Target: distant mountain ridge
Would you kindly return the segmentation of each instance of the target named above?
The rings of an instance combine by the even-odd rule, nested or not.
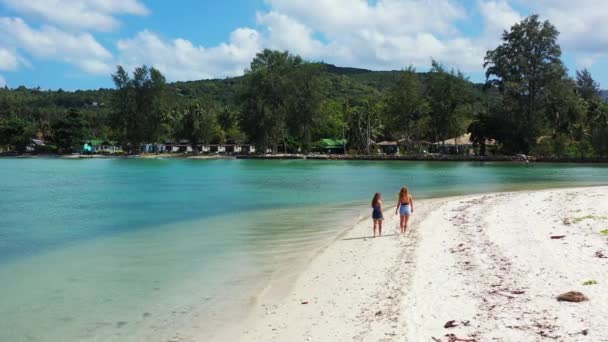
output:
[[[108,111],[114,89],[101,88],[94,90],[78,90],[74,91],[54,90],[42,90],[34,88],[19,87],[14,89],[0,88],[0,107],[8,111],[12,108],[14,112],[26,113],[36,111],[49,111],[66,110],[70,108],[98,111]],[[347,100],[351,104],[366,98],[381,96],[398,81],[400,71],[396,70],[375,71],[367,69],[350,67],[342,67],[331,64],[321,63],[323,70],[322,76],[324,85],[324,98]],[[168,83],[167,88],[173,105],[185,104],[196,101],[223,106],[236,106],[239,85],[243,76],[220,79],[213,79],[189,81],[180,81]],[[608,90],[601,90],[601,100],[608,102]],[[418,73],[422,82],[426,80],[428,73]],[[479,92],[482,88],[482,84],[476,82],[475,87]]]

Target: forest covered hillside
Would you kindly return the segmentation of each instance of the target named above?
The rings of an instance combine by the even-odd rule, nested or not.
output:
[[[399,141],[402,146],[400,153],[420,153],[416,143],[441,142],[469,133],[477,154],[533,154],[545,156],[589,157],[608,156],[608,107],[606,95],[587,69],[577,70],[574,78],[563,63],[557,28],[533,14],[505,32],[499,46],[487,52],[483,62],[489,79],[483,84],[474,84],[459,70],[450,69],[433,59],[428,72],[420,73],[413,66],[391,71],[375,71],[306,61],[288,51],[263,50],[256,55],[242,76],[232,78],[168,83],[161,71],[153,67],[141,66],[131,71],[118,65],[111,78],[116,88],[75,91],[28,89],[24,87],[0,89],[0,149],[23,151],[33,137],[47,141],[61,154],[78,151],[83,142],[92,139],[117,141],[130,153],[140,153],[142,145],[174,141],[188,141],[193,148],[201,144],[252,143],[262,151],[308,152],[317,149],[324,139],[345,139],[348,151],[368,154],[374,152],[370,147],[374,142]]]

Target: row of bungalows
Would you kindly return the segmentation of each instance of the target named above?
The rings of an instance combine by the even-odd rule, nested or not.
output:
[[[256,151],[254,146],[249,144],[196,144],[197,153],[220,154],[246,154],[255,153]],[[193,146],[186,140],[181,140],[177,142],[168,142],[157,144],[143,144],[140,149],[142,153],[194,153]]]
[[[99,154],[109,153],[107,154],[120,153],[124,152],[123,151],[122,147],[118,142],[109,140],[95,139],[91,139],[83,144],[82,151],[86,153]]]
[[[432,153],[446,155],[472,155],[476,153],[476,148],[471,140],[471,134],[469,133],[463,135],[447,139],[442,141],[432,142],[422,140],[416,141],[408,141],[404,140],[394,141],[384,141],[377,143],[373,144],[379,154],[401,154],[401,147],[410,153]],[[492,146],[497,143],[493,140],[487,140],[485,145]]]
[[[250,154],[256,152],[255,146],[248,144],[212,144],[208,145],[199,145],[199,152],[205,153],[230,154]]]

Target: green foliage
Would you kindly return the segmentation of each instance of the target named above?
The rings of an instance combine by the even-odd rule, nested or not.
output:
[[[5,146],[12,147],[16,150],[21,153],[25,152],[27,147],[32,141],[32,128],[27,121],[17,117],[8,117],[10,118],[0,119],[0,146]]]
[[[605,230],[600,231],[600,234],[603,236],[608,236],[608,229],[603,229]]]
[[[112,76],[116,88],[73,92],[20,88],[0,90],[0,145],[23,151],[34,136],[42,138],[66,153],[83,140],[94,138],[120,141],[129,152],[138,152],[140,144],[187,138],[192,143],[254,143],[261,152],[267,147],[292,152],[310,150],[314,142],[324,139],[346,139],[350,151],[373,153],[372,144],[384,140],[401,140],[404,153],[422,153],[426,141],[434,142],[456,137],[468,131],[479,153],[531,153],[544,156],[565,157],[608,156],[608,105],[601,102],[599,87],[587,69],[577,71],[576,81],[567,77],[557,42],[558,33],[550,23],[540,21],[537,16],[531,16],[504,33],[501,44],[485,56],[486,80],[484,85],[473,85],[460,71],[448,70],[433,60],[429,73],[418,73],[411,67],[401,71],[373,71],[307,62],[288,52],[265,50],[254,58],[244,76],[219,80],[168,83],[158,70],[144,66],[136,68],[131,75],[120,65]],[[489,148],[485,145],[489,141],[497,141]]]
[[[408,142],[414,138],[422,136],[421,127],[422,119],[429,113],[429,105],[424,95],[424,90],[417,74],[414,68],[410,67],[402,72],[398,81],[389,91],[386,102],[386,114],[385,121],[387,125],[387,135],[397,140],[404,139]]]
[[[472,116],[472,89],[462,73],[453,71],[447,72],[442,65],[433,60],[428,84],[427,85],[427,94],[429,105],[429,110],[431,130],[431,135],[434,141],[440,141],[460,135],[465,131],[468,119]]]
[[[121,132],[122,138],[132,153],[138,151],[141,143],[159,141],[163,132],[163,125],[166,81],[164,77],[157,69],[144,66],[135,69],[131,78],[122,66],[118,66],[116,73],[111,76],[117,89],[113,97],[114,118],[113,122],[116,128]]]
[[[197,146],[199,143],[206,144],[211,142],[216,132],[216,126],[215,117],[210,110],[197,103],[184,110],[179,120],[178,138],[186,138],[190,143],[195,153],[198,151]]]
[[[595,280],[588,280],[584,282],[583,281],[583,286],[597,285],[599,283]]]
[[[598,100],[600,96],[600,89],[598,84],[592,77],[589,71],[586,68],[576,72],[576,85],[578,94],[583,100],[588,101]]]
[[[240,123],[241,128],[259,148],[272,147],[275,151],[278,145],[283,145],[287,151],[287,140],[293,138],[297,139],[304,149],[308,149],[311,139],[311,129],[313,125],[313,118],[317,111],[320,101],[319,85],[318,80],[319,68],[315,65],[304,63],[299,56],[294,56],[286,52],[265,50],[256,55],[244,77],[239,100],[241,108]]]
[[[351,151],[371,153],[371,143],[378,140],[382,135],[384,128],[382,119],[384,111],[383,104],[379,99],[367,98],[359,105],[346,108],[346,120],[347,124],[346,131],[346,138]]]
[[[547,95],[551,93],[550,87],[563,81],[566,77],[566,71],[561,60],[561,48],[557,43],[558,33],[557,29],[547,21],[541,22],[537,15],[532,15],[512,27],[510,31],[503,34],[502,44],[494,50],[487,52],[484,65],[486,67],[487,87],[497,89],[502,97],[502,103],[504,108],[505,120],[511,134],[504,137],[500,137],[507,151],[514,153],[520,152],[528,153],[535,144],[546,126],[546,117],[551,116],[552,100],[556,99]]]
[[[86,122],[78,110],[72,109],[66,116],[54,122],[52,126],[54,133],[54,140],[60,151],[65,152],[79,151],[78,147],[82,145],[86,138]]]

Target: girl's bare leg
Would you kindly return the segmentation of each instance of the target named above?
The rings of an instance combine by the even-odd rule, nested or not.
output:
[[[373,223],[373,234],[374,238],[376,237],[377,221],[378,220],[374,220]]]
[[[378,221],[379,232],[379,236],[382,236],[382,227],[383,221],[381,220]]]
[[[405,216],[400,216],[400,232],[402,235],[405,231]]]
[[[405,233],[408,227],[409,221],[410,216],[409,215],[404,217],[404,224],[403,233]]]

